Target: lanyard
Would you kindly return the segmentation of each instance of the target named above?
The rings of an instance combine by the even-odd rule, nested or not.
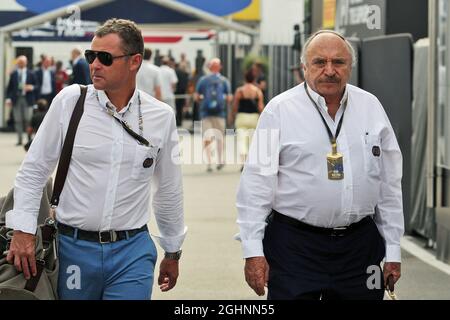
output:
[[[338,126],[336,132],[336,136],[333,136],[332,132],[327,123],[325,119],[320,111],[319,107],[312,97],[311,96],[307,87],[306,81],[304,84],[305,90],[309,98],[315,107],[321,117],[322,120],[325,126],[330,139],[330,141],[332,145],[336,145],[336,142],[338,137],[341,130],[342,125],[344,117],[345,110],[347,105],[348,98],[347,97],[344,103],[344,111],[338,124]]]
[[[125,131],[129,134],[135,139],[142,145],[148,146],[149,148],[150,144],[143,136],[143,119],[141,107],[141,100],[139,92],[138,93],[138,118],[139,130],[139,134],[135,133],[126,122],[120,119],[115,116],[115,109],[113,105],[108,101],[106,104],[107,112],[115,119],[121,124]],[[99,101],[98,92],[96,92],[97,96],[97,100]]]

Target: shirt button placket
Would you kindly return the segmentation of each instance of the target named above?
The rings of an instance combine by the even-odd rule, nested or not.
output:
[[[350,154],[344,128],[341,129],[339,145],[341,146],[341,151],[344,155],[344,170],[343,193],[343,212],[347,212],[351,211],[353,204],[353,180],[351,163]]]
[[[103,223],[104,229],[109,230],[111,229],[112,222],[118,182],[120,168],[120,164],[122,160],[123,150],[123,132],[122,127],[117,125],[113,125],[113,137],[114,141],[112,145],[111,160],[111,168],[110,170],[108,188],[106,198],[106,206],[103,219]]]

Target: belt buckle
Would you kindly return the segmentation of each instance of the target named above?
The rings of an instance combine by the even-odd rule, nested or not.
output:
[[[98,236],[99,234],[99,240],[100,244],[105,244],[115,242],[117,241],[117,234],[114,230],[110,230],[108,231],[99,231]],[[109,240],[105,241],[102,238],[102,234],[104,234],[107,233],[109,234]]]
[[[344,236],[344,231],[347,230],[348,227],[347,227],[343,226],[345,227],[340,227],[332,228],[332,231],[331,236],[336,237],[340,237]]]

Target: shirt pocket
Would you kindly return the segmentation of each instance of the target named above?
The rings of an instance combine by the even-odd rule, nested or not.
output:
[[[94,163],[97,165],[110,165],[111,151],[111,147],[107,144],[90,145],[84,145],[74,144],[72,154],[72,160],[78,163]]]
[[[152,177],[156,163],[156,158],[158,154],[159,149],[156,147],[149,147],[141,145],[137,145],[136,147],[134,160],[132,168],[132,179],[139,181],[148,181]]]
[[[377,135],[364,135],[362,138],[364,158],[364,166],[365,170],[369,176],[374,177],[379,177],[381,170],[381,159],[382,155],[381,146],[381,138]]]

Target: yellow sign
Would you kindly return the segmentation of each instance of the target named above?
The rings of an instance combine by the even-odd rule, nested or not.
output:
[[[259,21],[261,20],[260,7],[260,0],[252,0],[251,4],[247,7],[241,11],[232,15],[232,19],[238,21]]]
[[[334,29],[335,25],[336,7],[336,0],[323,0],[323,28],[326,29]]]

